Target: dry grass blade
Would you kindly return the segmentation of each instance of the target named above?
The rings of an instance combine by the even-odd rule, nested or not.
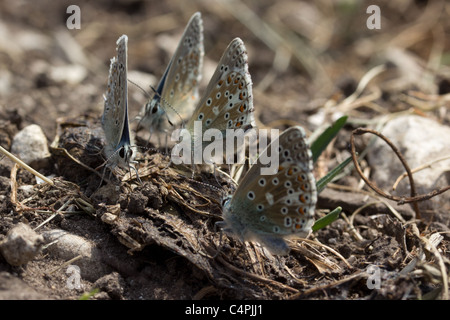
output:
[[[307,239],[301,239],[304,243],[308,244],[311,246],[318,246],[323,248],[335,255],[337,257],[344,262],[349,269],[352,269],[352,267],[344,257],[335,250],[330,247],[319,242],[319,241]],[[319,258],[324,261],[328,264],[330,268],[336,270],[336,269],[340,269],[340,267],[333,263],[330,262],[328,258],[324,257],[323,258]],[[296,247],[292,247],[292,249],[297,250],[301,247],[298,246],[294,246]],[[303,249],[302,252],[304,252]]]
[[[203,288],[195,294],[192,298],[192,300],[202,300],[205,296],[216,293],[217,291],[217,289],[213,286],[208,286]]]
[[[425,249],[429,250],[435,257],[437,261],[440,271],[442,279],[442,288],[441,294],[443,300],[449,300],[449,288],[448,275],[448,271],[445,265],[444,260],[441,254],[434,243],[425,237],[421,235],[419,230],[416,224],[412,224],[413,234],[425,245]]]
[[[0,152],[2,153],[18,165],[20,166],[34,175],[38,177],[47,183],[51,185],[53,185],[52,181],[35,170],[18,158],[0,146]]]
[[[48,275],[50,275],[56,272],[56,271],[60,270],[69,265],[84,257],[81,255],[79,255],[65,262],[59,266],[53,269],[48,272]]]
[[[308,296],[317,292],[322,292],[322,291],[337,287],[347,282],[367,277],[367,273],[364,271],[359,271],[347,277],[330,283],[325,285],[319,286],[306,290],[303,291],[289,297],[290,300],[300,299],[305,298]]]
[[[411,173],[415,173],[430,167],[435,163],[442,161],[444,161],[450,159],[450,155],[446,155],[446,156],[433,160],[420,166],[413,169],[411,169]],[[406,172],[397,178],[392,188],[393,190],[397,190],[396,189],[401,180],[408,176]]]
[[[363,209],[371,205],[375,205],[379,203],[383,203],[397,219],[403,223],[407,222],[406,221],[397,210],[384,199],[374,193],[369,191],[356,189],[351,187],[338,185],[331,183],[330,183],[326,186],[337,190],[343,190],[348,191],[354,193],[358,193],[366,195],[377,200],[366,204],[359,208],[355,211],[352,214],[351,223],[353,223],[353,216],[360,212]]]
[[[11,203],[15,205],[15,208],[17,212],[29,211],[40,210],[44,210],[55,211],[54,209],[46,207],[40,207],[34,208],[26,206],[24,203],[17,200],[17,191],[18,187],[17,182],[16,176],[17,178],[17,172],[19,168],[19,166],[16,162],[13,167],[11,171],[10,181],[11,189],[11,195],[10,197]],[[52,184],[53,186],[53,181]]]
[[[297,293],[300,291],[296,289],[276,281],[269,279],[263,277],[255,274],[249,273],[236,267],[225,261],[222,257],[218,257],[217,260],[221,263],[227,268],[236,273],[244,277],[247,277],[257,281],[271,285],[282,289],[288,291],[292,292]]]
[[[348,109],[347,108],[355,102],[365,89],[369,83],[370,81],[383,72],[387,70],[385,65],[380,65],[373,68],[366,73],[361,79],[354,93],[341,102],[339,105],[342,106],[342,112],[347,113]],[[376,100],[372,97],[371,96],[370,101]]]

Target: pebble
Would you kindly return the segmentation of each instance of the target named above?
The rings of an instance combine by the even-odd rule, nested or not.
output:
[[[34,189],[33,185],[20,185],[18,189],[22,191],[23,196],[26,198],[31,197],[34,193]]]
[[[47,243],[55,242],[47,247],[46,251],[51,255],[62,260],[68,261],[78,256],[82,256],[71,264],[80,267],[80,274],[83,279],[90,281],[95,281],[106,274],[110,272],[109,268],[102,262],[102,253],[93,243],[84,238],[60,229],[55,229],[42,233]]]
[[[399,149],[411,169],[425,164],[449,154],[450,148],[450,127],[442,125],[432,119],[411,115],[398,117],[388,122],[381,132],[385,136]],[[368,154],[368,161],[373,169],[372,178],[379,187],[393,195],[409,197],[410,193],[409,181],[407,177],[402,180],[395,191],[392,191],[392,187],[397,178],[405,171],[403,166],[394,153],[384,141],[378,139]],[[450,159],[434,163],[430,167],[413,174],[417,194],[424,194],[447,185],[446,174],[450,165]],[[450,193],[448,192],[419,203],[420,209],[438,209],[448,212],[450,208]]]
[[[15,135],[12,142],[11,148],[11,152],[17,156],[23,161],[27,164],[31,166],[35,169],[39,169],[46,166],[50,158],[50,153],[48,147],[47,139],[42,130],[41,127],[35,124],[33,124],[24,128]]]
[[[42,246],[44,243],[44,238],[33,230],[29,225],[23,223],[19,223],[6,233],[6,238],[0,241],[0,252],[8,263],[13,266],[19,266],[27,264],[30,261],[41,251]]]
[[[72,85],[81,83],[86,77],[88,72],[83,66],[79,65],[67,65],[63,66],[52,66],[50,70],[50,78],[57,83],[65,82]]]

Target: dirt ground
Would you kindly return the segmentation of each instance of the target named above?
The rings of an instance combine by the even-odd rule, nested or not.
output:
[[[439,299],[448,297],[449,238],[450,219],[447,207],[424,213],[415,221],[412,206],[392,203],[406,222],[400,221],[361,180],[354,169],[320,193],[316,214],[317,219],[338,206],[343,208],[342,216],[330,225],[312,234],[308,242],[293,242],[291,254],[286,257],[266,256],[258,245],[240,243],[220,234],[214,226],[221,218],[221,198],[235,188],[225,175],[214,176],[205,172],[192,181],[177,168],[166,168],[168,159],[158,153],[148,152],[139,154],[141,185],[122,172],[116,176],[123,180],[100,186],[101,170],[92,171],[103,163],[100,122],[110,60],[115,54],[115,43],[120,35],[127,34],[129,39],[129,78],[148,90],[156,85],[168,62],[187,21],[194,12],[201,11],[204,25],[205,63],[200,95],[204,90],[222,52],[233,38],[241,37],[248,51],[256,117],[259,126],[284,129],[292,125],[302,125],[309,134],[344,115],[350,117],[347,124],[316,164],[315,177],[320,178],[349,155],[350,133],[354,128],[367,126],[382,115],[409,110],[447,125],[450,121],[448,103],[425,110],[403,98],[415,91],[425,96],[450,94],[450,4],[445,1],[376,1],[381,9],[381,29],[368,29],[366,10],[373,1],[211,1],[47,1],[8,1],[0,1],[0,144],[9,151],[14,134],[29,124],[41,125],[51,148],[51,160],[39,171],[54,178],[55,186],[37,185],[33,176],[23,169],[12,175],[13,162],[5,158],[0,161],[0,241],[16,223],[23,222],[35,228],[50,217],[55,216],[36,231],[41,234],[61,229],[83,239],[90,248],[90,258],[71,259],[54,253],[49,246],[24,266],[12,267],[0,255],[0,294],[2,299],[78,299],[87,293],[91,299],[330,299]],[[393,47],[412,56],[418,67],[431,69],[430,86],[403,81],[388,49]],[[384,64],[390,67],[387,72],[374,78],[350,107],[341,103],[355,91],[361,79],[374,67]],[[139,88],[129,85],[130,117],[135,116],[146,98]],[[66,27],[68,5],[77,4],[81,10],[81,28],[70,30]],[[74,288],[68,285],[68,265],[78,265],[81,270],[81,286]],[[437,252],[425,247],[426,239],[436,232],[443,233]],[[145,138],[139,131],[136,145],[145,145]],[[360,158],[363,169],[370,173],[370,163]],[[19,187],[28,184],[35,185],[31,192]],[[364,149],[365,139],[358,139],[358,149]],[[81,163],[69,158],[63,148]],[[371,287],[377,280],[381,286],[377,289]],[[18,192],[15,201],[11,195],[14,189]],[[362,207],[370,201],[378,204]]]

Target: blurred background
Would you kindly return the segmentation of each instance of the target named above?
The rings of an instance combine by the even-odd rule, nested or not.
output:
[[[420,92],[422,101],[430,95],[450,93],[449,49],[450,3],[442,0],[357,1],[353,0],[328,1],[268,0],[204,0],[188,1],[180,0],[158,1],[126,0],[104,1],[4,1],[0,3],[0,117],[21,121],[20,127],[33,122],[41,125],[50,141],[55,136],[55,118],[90,113],[101,115],[110,59],[115,55],[115,43],[120,35],[127,34],[129,38],[129,78],[151,93],[150,85],[156,86],[169,61],[190,16],[198,10],[202,13],[204,28],[205,61],[200,95],[207,84],[224,49],[234,37],[240,37],[246,45],[249,57],[249,68],[254,85],[254,103],[260,126],[283,127],[298,123],[311,131],[345,113],[361,122],[384,113],[421,107],[411,102],[418,97],[410,94],[411,90]],[[147,98],[137,87],[130,86],[130,117],[134,116]],[[77,5],[81,10],[81,29],[68,30],[66,23],[71,14],[65,12],[70,5]],[[380,29],[369,29],[366,24],[372,13],[365,12],[371,4],[380,7]],[[341,103],[354,92],[363,77],[369,73],[365,86],[357,98],[367,97],[350,105]],[[442,105],[430,110],[441,122],[448,123],[448,115]],[[382,65],[395,68],[387,71],[370,74],[369,70]],[[407,95],[399,99],[398,93]]]

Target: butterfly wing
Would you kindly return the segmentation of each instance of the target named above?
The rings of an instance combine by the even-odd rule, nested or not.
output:
[[[191,114],[195,106],[195,102],[198,97],[198,86],[201,79],[201,71],[203,63],[204,50],[203,45],[203,25],[200,12],[196,12],[191,18],[185,30],[178,46],[168,68],[169,68],[161,96],[163,100],[167,101],[183,118]]]
[[[102,118],[102,124],[105,134],[107,143],[113,147],[117,147],[122,137],[127,109],[127,36],[123,35],[118,39],[116,48],[118,55],[111,60],[109,73],[107,90],[105,98],[104,111]]]
[[[286,253],[287,246],[282,238],[293,235],[305,236],[309,233],[314,222],[314,211],[317,200],[317,194],[315,181],[312,171],[313,167],[312,160],[312,155],[305,137],[304,130],[300,127],[291,127],[282,133],[279,138],[273,141],[257,160],[256,164],[252,166],[239,185],[234,195],[229,199],[224,208],[224,220],[227,230],[236,235],[242,240],[255,240],[262,243],[275,253]],[[261,169],[265,167],[259,159],[273,153],[279,154],[279,166],[273,175],[261,175]]]
[[[235,38],[228,46],[223,54],[202,98],[199,103],[191,118],[186,125],[186,129],[193,135],[194,131],[194,121],[202,121],[202,131],[212,128],[220,130],[225,135],[226,129],[231,129],[248,128],[255,125],[253,110],[252,84],[250,75],[248,71],[248,59],[245,46],[241,39]]]
[[[140,113],[144,115],[141,120],[142,124],[149,128],[153,126],[159,129],[165,112],[167,112],[169,119],[174,123],[179,122],[180,117],[183,119],[191,114],[195,106],[195,102],[198,97],[198,86],[201,79],[201,70],[203,63],[204,50],[203,43],[203,24],[201,15],[198,11],[191,18],[186,27],[176,50],[163,75],[157,88],[156,93],[152,100],[144,106]]]
[[[105,152],[108,159],[122,147],[126,149],[118,154],[120,158],[124,158],[124,162],[128,162],[130,155],[129,151],[131,143],[131,137],[128,120],[127,99],[127,45],[128,39],[126,35],[122,35],[117,41],[117,58],[111,59],[107,91],[105,96],[104,111],[102,118],[102,125],[105,135],[106,141]]]

